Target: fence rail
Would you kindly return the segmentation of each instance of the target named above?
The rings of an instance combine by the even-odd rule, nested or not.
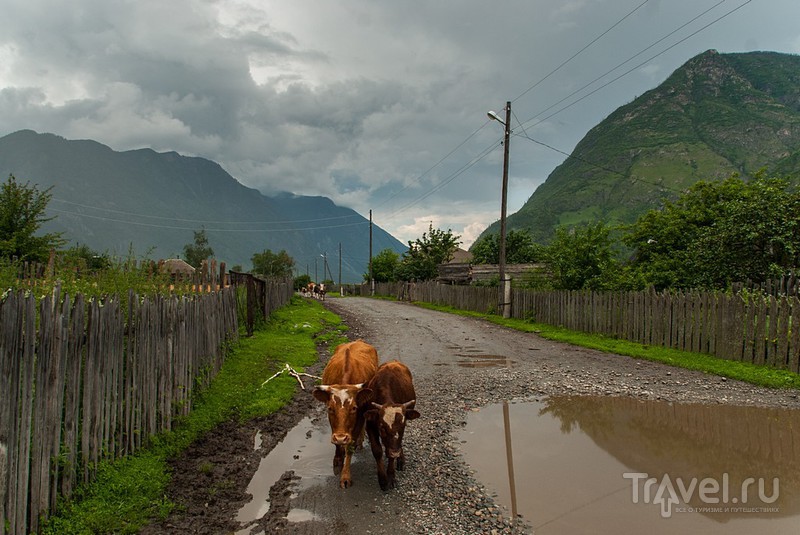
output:
[[[771,295],[759,292],[745,292],[732,294],[692,291],[657,292],[653,291],[626,292],[551,291],[514,289],[512,293],[512,318],[526,319],[579,331],[615,337],[633,342],[713,355],[719,358],[747,362],[800,373],[800,299],[794,295]],[[375,283],[375,294],[389,296],[405,300],[426,302],[484,313],[496,312],[499,300],[498,288],[446,285],[431,282],[418,283]],[[366,296],[372,292],[368,284],[352,289],[354,293]]]
[[[54,509],[58,495],[69,496],[78,484],[92,480],[100,460],[117,458],[138,451],[154,434],[171,429],[177,417],[191,411],[193,390],[206,385],[222,365],[225,341],[238,337],[238,325],[235,288],[231,288],[190,297],[160,296],[141,298],[130,292],[126,311],[117,297],[101,300],[59,295],[59,290],[39,301],[23,291],[8,293],[0,303],[0,518],[0,535],[38,532],[41,523]]]

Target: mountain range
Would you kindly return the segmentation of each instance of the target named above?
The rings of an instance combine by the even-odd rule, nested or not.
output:
[[[119,152],[92,140],[67,140],[59,136],[24,130],[0,138],[0,174],[53,190],[47,214],[55,217],[44,230],[62,232],[71,243],[85,244],[95,250],[125,257],[130,250],[153,259],[181,256],[184,246],[193,242],[195,231],[204,229],[217,259],[249,270],[253,253],[286,250],[295,260],[297,271],[322,280],[327,264],[330,277],[338,281],[340,258],[343,282],[360,282],[369,265],[369,221],[353,210],[335,205],[329,198],[282,194],[269,197],[240,183],[215,162],[206,159],[144,149]],[[674,198],[699,180],[719,180],[736,173],[746,179],[763,169],[771,176],[785,176],[800,186],[800,56],[770,52],[721,54],[711,49],[687,61],[658,86],[616,110],[588,132],[562,164],[555,168],[517,213],[508,216],[508,229],[528,230],[536,242],[547,243],[557,227],[604,221],[612,225],[632,223],[642,214]],[[387,248],[402,254],[408,247],[376,225],[373,229],[373,255]],[[486,229],[481,236],[498,231],[498,221]]]
[[[633,223],[644,212],[661,206],[700,180],[720,180],[736,172],[745,180],[764,168],[769,176],[789,177],[796,185],[800,180],[800,56],[771,52],[756,52],[723,54],[709,50],[689,60],[658,86],[616,110],[588,132],[571,153],[533,193],[520,210],[507,218],[507,230],[528,230],[536,242],[547,243],[557,227],[600,221],[613,225]],[[499,231],[499,222],[494,222],[481,236]]]
[[[194,231],[205,230],[215,258],[231,267],[238,265],[249,271],[253,254],[269,249],[276,253],[284,249],[295,261],[297,274],[308,273],[315,281],[330,277],[338,283],[341,264],[341,282],[360,282],[368,269],[370,238],[370,221],[351,209],[338,206],[326,197],[299,196],[287,193],[269,197],[241,184],[216,163],[203,158],[183,156],[174,152],[159,153],[149,149],[119,152],[92,140],[68,140],[56,135],[24,130],[0,137],[0,172],[4,178],[13,173],[18,182],[37,186],[40,191],[53,186],[46,215],[55,217],[42,227],[47,231],[63,232],[70,244],[86,245],[99,252],[125,258],[132,249],[136,256],[154,259],[181,257],[185,245],[194,243]],[[387,248],[402,254],[408,247],[377,226],[373,226],[373,255]]]

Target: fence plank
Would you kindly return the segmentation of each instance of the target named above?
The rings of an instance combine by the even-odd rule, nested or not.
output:
[[[19,414],[16,450],[17,456],[14,460],[15,468],[15,502],[11,507],[11,511],[15,513],[16,532],[25,532],[28,525],[30,506],[29,498],[31,439],[31,434],[34,386],[35,342],[36,333],[35,322],[36,317],[35,306],[35,299],[28,297],[24,302],[22,349],[22,360],[20,368]]]
[[[800,300],[795,296],[791,296],[791,303],[792,310],[791,319],[791,323],[789,327],[791,331],[791,337],[788,367],[789,370],[795,373],[800,373]],[[798,443],[798,454],[800,454],[800,443]]]
[[[789,330],[789,314],[790,304],[788,299],[784,295],[779,298],[779,310],[776,328],[776,352],[774,366],[783,369],[788,369],[788,352],[790,331]]]

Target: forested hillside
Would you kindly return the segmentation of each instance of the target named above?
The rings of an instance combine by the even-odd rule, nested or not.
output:
[[[602,221],[612,224],[631,223],[644,212],[661,206],[664,199],[673,199],[699,180],[722,180],[735,172],[746,179],[765,167],[768,175],[787,176],[797,183],[800,170],[800,56],[766,52],[723,54],[710,50],[688,61],[659,86],[618,109],[586,134],[566,160],[556,168],[519,211],[508,218],[508,229],[528,229],[536,242],[547,243],[557,227]],[[499,225],[495,223],[483,233],[497,233]]]

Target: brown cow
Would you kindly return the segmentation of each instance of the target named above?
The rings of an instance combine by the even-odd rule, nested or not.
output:
[[[362,340],[339,345],[323,371],[322,384],[316,387],[313,392],[314,397],[327,405],[327,411],[332,433],[331,440],[336,449],[333,461],[334,473],[340,473],[340,488],[351,487],[350,463],[353,450],[356,445],[360,446],[363,440],[364,424],[364,413],[372,396],[372,391],[365,387],[374,375],[378,367],[378,357],[376,349]]]
[[[417,419],[421,415],[414,409],[416,398],[411,373],[407,366],[397,361],[391,361],[381,365],[367,387],[373,392],[372,408],[365,413],[367,430],[373,455],[376,461],[378,481],[382,490],[396,487],[395,474],[395,464],[398,470],[404,469],[405,459],[402,442],[407,420]],[[381,442],[385,450],[388,468],[385,472],[382,459]]]

